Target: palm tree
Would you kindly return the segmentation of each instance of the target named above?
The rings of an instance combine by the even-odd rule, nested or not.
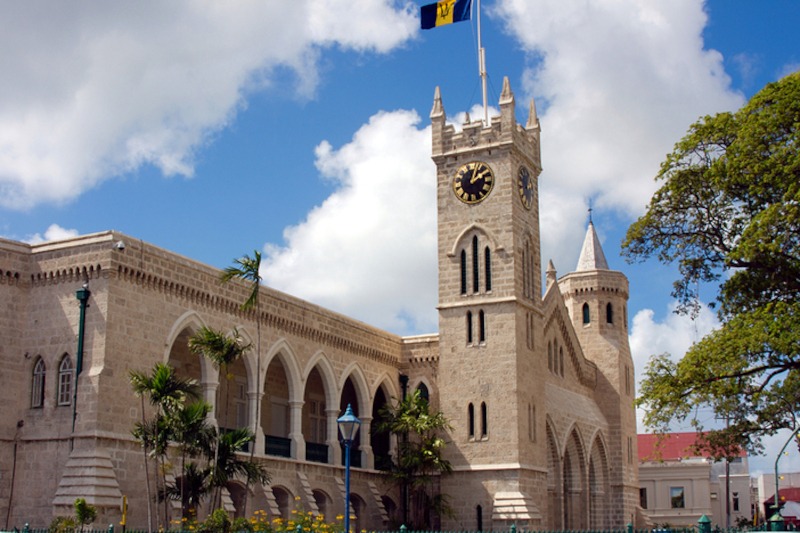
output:
[[[240,308],[245,311],[255,309],[257,331],[256,364],[257,375],[256,380],[256,401],[253,428],[253,436],[258,430],[260,409],[261,367],[261,330],[260,326],[261,320],[259,302],[260,286],[262,279],[260,274],[261,254],[255,249],[252,258],[246,255],[234,260],[234,265],[224,269],[220,278],[221,282],[226,283],[234,279],[250,282],[250,294]],[[248,478],[243,512],[246,514],[250,478]],[[254,463],[255,444],[250,448],[250,461]]]
[[[174,482],[167,485],[162,496],[172,500],[181,500],[182,512],[184,518],[196,518],[198,509],[201,504],[203,499],[211,488],[209,483],[211,472],[211,467],[201,467],[195,461],[191,461],[183,465],[181,477],[176,478]]]
[[[244,450],[253,439],[253,433],[247,428],[238,428],[219,435],[217,441],[216,458],[211,470],[211,487],[216,488],[215,500],[217,507],[221,506],[222,489],[232,480],[240,476],[244,476],[247,482],[254,481],[265,483],[269,482],[269,475],[263,466],[253,461],[243,461],[237,458],[237,452]]]
[[[206,357],[219,369],[220,373],[229,381],[232,377],[228,371],[230,365],[240,358],[251,346],[246,344],[234,328],[232,337],[221,332],[204,326],[191,337],[188,344],[189,348],[192,353]],[[229,394],[226,394],[225,402],[225,416],[229,418],[228,407]],[[220,387],[217,391],[217,407],[215,414],[220,415],[219,404]],[[218,424],[222,426],[228,426],[218,419]]]
[[[213,427],[208,424],[207,417],[211,409],[211,405],[204,401],[197,401],[185,405],[173,414],[170,421],[172,438],[178,445],[181,454],[180,469],[181,475],[176,481],[173,487],[178,491],[177,495],[169,492],[171,487],[167,487],[166,496],[181,501],[182,505],[182,517],[188,517],[195,511],[204,492],[195,487],[198,481],[202,481],[201,470],[193,463],[186,464],[186,457],[194,458],[200,456],[207,458],[213,457],[214,441],[216,434]],[[184,493],[184,489],[189,490],[189,494]]]
[[[450,424],[441,412],[431,412],[427,401],[421,394],[419,390],[415,390],[393,408],[388,405],[381,413],[380,421],[374,429],[378,432],[389,431],[399,436],[408,436],[399,440],[399,452],[392,467],[392,477],[399,486],[409,486],[413,509],[413,529],[426,529],[430,527],[430,511],[442,514],[449,514],[450,510],[445,497],[434,490],[434,484],[438,476],[452,472],[452,465],[443,456],[445,441],[441,434],[450,428]]]
[[[172,367],[164,363],[157,363],[150,374],[137,371],[130,371],[130,379],[134,392],[142,398],[142,419],[139,438],[142,440],[145,458],[145,467],[148,445],[147,430],[148,426],[152,428],[152,443],[154,447],[157,470],[160,470],[165,481],[165,473],[159,462],[166,450],[166,445],[161,444],[166,440],[163,435],[164,421],[168,414],[178,410],[188,398],[195,399],[199,397],[199,389],[195,381],[178,377]],[[156,416],[153,423],[149,425],[144,414],[144,399],[145,395],[149,400],[150,404],[156,408]],[[148,504],[148,515],[150,523],[150,489],[148,480],[147,486]],[[167,519],[168,508],[165,502],[165,522]],[[149,522],[148,526],[150,531],[152,526]]]

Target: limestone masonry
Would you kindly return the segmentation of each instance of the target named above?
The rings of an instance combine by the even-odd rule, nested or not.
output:
[[[355,530],[392,528],[400,523],[400,496],[386,479],[386,467],[398,444],[388,435],[370,430],[382,407],[419,388],[451,423],[446,454],[455,470],[439,483],[454,509],[456,518],[442,517],[443,530],[504,529],[512,524],[529,529],[606,529],[637,521],[638,491],[633,372],[627,329],[628,282],[624,274],[609,269],[591,222],[576,270],[558,278],[552,263],[542,276],[539,224],[540,125],[532,102],[525,127],[515,121],[515,98],[506,79],[499,103],[501,114],[489,123],[467,122],[459,131],[445,122],[444,106],[437,88],[432,111],[432,156],[437,168],[439,303],[439,334],[400,337],[263,286],[258,312],[240,310],[250,288],[242,282],[219,283],[220,271],[118,232],[104,232],[36,246],[0,239],[0,387],[3,397],[0,430],[0,529],[47,526],[54,516],[71,514],[76,496],[100,508],[97,524],[120,523],[122,495],[128,497],[128,528],[147,526],[143,451],[130,432],[142,416],[142,404],[131,390],[129,371],[149,372],[157,361],[171,364],[181,376],[198,380],[205,400],[216,406],[211,421],[221,428],[258,427],[254,456],[266,465],[273,479],[269,485],[251,487],[247,510],[263,509],[271,516],[287,516],[295,506],[331,517],[344,513],[344,468],[336,421],[349,403],[362,422],[353,458],[351,498]],[[253,349],[221,378],[212,363],[189,352],[186,341],[203,325],[226,331],[236,328],[256,347],[257,322],[261,330],[260,353]],[[86,283],[91,293],[85,315],[84,360],[73,403],[80,306],[75,293]],[[232,514],[243,513],[246,486],[237,481],[228,485],[224,502]]]

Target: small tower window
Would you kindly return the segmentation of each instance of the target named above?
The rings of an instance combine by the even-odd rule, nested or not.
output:
[[[487,407],[485,402],[481,402],[481,437],[483,438],[487,437],[488,433],[488,424]]]
[[[548,341],[548,367],[549,371],[553,372],[554,367],[553,362],[553,350],[552,341]]]
[[[420,383],[417,387],[418,392],[419,390],[420,398],[426,400],[424,401],[429,402],[429,390],[427,386],[423,383]]]
[[[472,312],[468,311],[466,315],[467,344],[469,345],[473,344],[473,327],[472,323],[473,321]]]
[[[466,295],[467,291],[467,257],[466,250],[462,250],[460,256],[461,295]]]
[[[559,347],[559,374],[562,378],[564,375],[564,364],[563,347]]]
[[[31,408],[39,408],[43,407],[44,401],[45,380],[46,372],[45,364],[42,358],[39,357],[34,366],[32,377]]]
[[[59,366],[58,383],[58,391],[57,404],[61,406],[71,405],[73,378],[73,368],[69,356],[65,354],[63,357]]]
[[[476,531],[479,531],[477,532],[483,531],[483,519],[482,506],[477,504],[476,509],[476,518],[477,526]]]
[[[484,256],[485,263],[484,267],[485,271],[485,287],[487,292],[492,291],[491,266],[491,252],[489,247],[487,246],[484,251]]]
[[[478,239],[475,235],[472,242],[473,278],[473,293],[479,293],[479,260]]]
[[[483,344],[486,340],[486,332],[485,315],[483,310],[479,310],[479,342]]]
[[[475,435],[475,414],[474,405],[471,403],[469,403],[468,408],[468,435],[470,439],[473,439]]]
[[[590,322],[590,310],[588,304],[589,303],[584,303],[582,308],[583,324],[589,324]]]
[[[606,308],[606,319],[607,323],[612,324],[613,324],[613,307],[611,303],[607,303]]]

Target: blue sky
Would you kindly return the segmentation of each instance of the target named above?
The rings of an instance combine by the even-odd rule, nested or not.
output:
[[[402,335],[436,331],[435,172],[430,157],[429,115],[435,86],[440,86],[449,120],[481,115],[474,20],[420,32],[417,2],[382,0],[298,0],[291,2],[153,2],[147,3],[3,2],[0,13],[0,237],[32,242],[113,229],[220,268],[253,249],[264,250],[266,284]],[[656,185],[652,180],[663,157],[699,116],[737,108],[767,83],[800,68],[800,3],[795,0],[664,0],[484,0],[482,35],[487,57],[490,106],[496,105],[504,76],[508,76],[517,101],[518,119],[524,123],[531,98],[535,98],[542,125],[541,215],[543,263],[552,258],[560,275],[573,270],[586,227],[588,202],[611,267],[625,271],[631,281],[631,345],[639,372],[650,354],[667,351],[679,357],[691,343],[716,325],[710,312],[692,322],[671,313],[671,270],[655,263],[627,266],[619,257],[619,244],[628,225],[642,212]],[[785,461],[800,471],[797,453]]]

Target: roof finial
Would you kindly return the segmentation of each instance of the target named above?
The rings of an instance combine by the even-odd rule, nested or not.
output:
[[[588,221],[591,226],[593,223],[592,215],[593,209],[592,204],[592,200],[591,197],[588,201],[588,206],[589,204],[588,211]]]

